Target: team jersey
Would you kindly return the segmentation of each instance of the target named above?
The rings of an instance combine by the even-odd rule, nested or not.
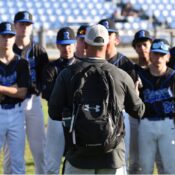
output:
[[[28,63],[26,60],[22,59],[18,59],[18,56],[15,56],[13,60],[11,60],[9,64],[4,64],[4,63],[0,61],[0,85],[6,86],[9,87],[15,85],[16,85],[19,87],[23,87],[28,88],[30,85],[31,81],[29,73],[29,68]],[[18,103],[22,101],[22,99],[7,96],[6,95],[4,99],[1,103],[1,105],[6,104],[14,104]]]
[[[34,94],[39,95],[41,91],[42,83],[42,74],[44,67],[48,64],[49,60],[48,61],[48,56],[44,48],[43,49],[40,45],[33,43],[32,42],[29,46],[24,49],[20,49],[15,43],[13,49],[16,54],[23,57],[24,58],[28,61],[30,69],[30,74],[32,82],[32,85],[31,87],[28,92],[30,96],[30,94]]]
[[[138,68],[138,73],[141,79],[143,86],[140,90],[140,96],[144,102],[146,106],[146,111],[145,109],[144,117],[151,119],[164,118],[166,117],[173,118],[175,111],[175,84],[175,71],[168,67],[166,73],[162,76],[154,76],[150,73],[149,69],[145,69],[145,70],[140,68],[139,70]]]
[[[112,64],[113,64],[119,68],[120,68],[125,71],[130,75],[134,82],[138,81],[137,80],[137,75],[135,71],[134,64],[134,63],[127,58],[127,57],[122,54],[118,52],[117,55],[116,55],[109,60],[107,61],[110,62]]]
[[[42,93],[42,97],[48,101],[50,96],[55,83],[55,81],[58,75],[61,71],[62,70],[66,67],[75,63],[76,61],[77,63],[77,61],[74,57],[70,59],[66,59],[60,58],[52,62],[51,62],[47,65],[43,74],[43,80]]]

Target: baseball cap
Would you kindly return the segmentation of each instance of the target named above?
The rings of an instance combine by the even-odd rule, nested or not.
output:
[[[168,41],[164,39],[156,39],[152,42],[151,49],[150,51],[153,52],[161,53],[165,54],[169,54],[169,51],[170,47]]]
[[[13,24],[9,22],[4,22],[0,23],[0,35],[15,35],[16,34],[15,29]]]
[[[85,42],[90,45],[95,46],[103,46],[108,44],[109,40],[109,35],[107,30],[103,25],[97,24],[89,27],[88,26],[85,37]]]
[[[136,42],[140,41],[145,40],[147,39],[152,41],[152,38],[150,34],[147,30],[139,30],[139,31],[135,33],[134,38],[132,43],[133,47],[136,43]]]
[[[118,33],[118,30],[116,29],[115,22],[109,19],[103,19],[101,20],[100,20],[98,24],[100,24],[104,26],[104,28],[105,26],[108,31],[109,32],[113,33],[111,32]]]
[[[58,32],[57,35],[56,44],[66,45],[67,44],[72,44],[76,42],[75,34],[73,30],[74,29],[72,29],[69,27],[63,27],[65,28],[61,28]]]
[[[14,23],[17,22],[25,22],[33,24],[33,18],[31,14],[27,11],[20,11],[17,13],[16,14],[14,18]]]
[[[77,37],[80,38],[84,38],[86,33],[87,27],[88,29],[89,25],[82,25],[78,28],[77,33]]]

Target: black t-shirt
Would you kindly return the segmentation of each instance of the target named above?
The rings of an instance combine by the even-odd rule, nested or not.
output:
[[[31,94],[35,94],[39,95],[40,91],[41,93],[42,81],[42,73],[44,68],[48,63],[49,62],[47,53],[44,48],[43,49],[40,45],[33,43],[32,42],[29,46],[24,49],[20,49],[15,43],[13,49],[13,50],[17,55],[21,56],[27,60],[29,64],[30,70],[30,74],[32,82],[32,86],[30,88],[28,93]]]
[[[22,59],[18,59],[18,56],[14,56],[16,57],[7,65],[0,61],[0,85],[7,86],[9,86],[8,87],[16,84],[19,87],[23,87],[28,88],[30,85],[31,81],[29,73],[29,68],[28,63],[26,60]],[[22,101],[21,99],[11,97],[7,96],[5,96],[5,99],[0,103],[3,104],[15,104]]]
[[[49,63],[45,68],[43,72],[42,81],[43,82],[42,89],[42,97],[48,101],[50,96],[55,83],[55,81],[60,72],[66,67],[73,64],[77,62],[77,60],[73,57],[74,58],[66,59],[60,58]]]
[[[122,54],[118,52],[117,55],[116,55],[109,60],[107,61],[110,63],[118,67],[119,68],[120,68],[129,74],[135,83],[137,80],[137,75],[134,67],[134,63],[127,58],[127,57]]]

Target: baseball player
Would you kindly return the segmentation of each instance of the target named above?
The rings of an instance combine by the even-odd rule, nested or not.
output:
[[[60,58],[50,63],[46,68],[43,74],[43,85],[42,96],[48,101],[55,83],[55,81],[59,73],[66,67],[73,64],[77,61],[74,57],[75,47],[76,40],[74,32],[71,28],[67,27],[64,27],[59,30],[57,34],[56,43],[57,47],[60,52]],[[46,170],[48,174],[58,174],[61,162],[61,159],[63,155],[65,146],[64,134],[62,124],[63,123],[59,121],[55,121],[50,118],[48,120],[48,124],[46,142]]]
[[[5,140],[9,148],[9,153],[11,161],[10,169],[12,174],[25,174],[25,163],[24,159],[25,139],[24,118],[25,120],[24,109],[22,103],[27,93],[27,90],[30,85],[30,80],[29,69],[27,61],[18,57],[20,56],[15,55],[13,51],[13,45],[15,41],[15,30],[13,24],[9,22],[2,22],[0,25],[0,118],[1,116],[0,125],[0,148],[2,148]]]
[[[132,42],[132,45],[138,55],[138,63],[136,66],[136,70],[137,68],[139,69],[140,67],[145,69],[146,67],[147,69],[150,64],[150,57],[149,52],[150,54],[150,49],[152,41],[152,38],[149,32],[145,30],[140,30],[135,33],[134,38]],[[131,130],[130,137],[130,156],[129,167],[129,171],[131,174],[135,174],[138,173],[139,164],[138,155],[138,130],[139,120],[138,120],[134,118],[130,118],[130,132]]]
[[[89,25],[82,25],[78,28],[76,38],[77,41],[76,46],[76,50],[74,54],[74,55],[76,59],[80,60],[86,56],[85,41],[84,41],[86,30],[87,29]]]
[[[150,52],[151,44],[153,39],[150,34],[147,30],[140,30],[136,32],[134,38],[132,42],[132,45],[138,55],[138,64],[135,65],[136,71],[141,67],[143,69],[144,69],[148,68],[151,63],[150,58]],[[131,174],[135,174],[138,173],[139,168],[138,153],[138,128],[139,122],[137,119],[131,118],[130,119],[130,127],[131,131],[130,146],[130,153],[129,170]],[[156,155],[156,164],[159,175],[163,173],[163,168],[160,156],[159,151],[158,152]],[[139,86],[142,86],[141,82],[140,81]]]
[[[32,81],[32,85],[27,94],[27,98],[24,102],[25,110],[25,116],[26,132],[30,147],[34,160],[35,166],[35,170],[36,174],[45,174],[45,163],[44,152],[45,140],[44,123],[43,114],[40,95],[42,84],[42,73],[43,69],[48,63],[48,56],[44,48],[37,44],[31,40],[32,26],[33,22],[32,15],[27,11],[20,11],[15,14],[14,21],[16,32],[16,38],[15,43],[13,49],[17,55],[21,56],[28,61],[30,68],[30,74]],[[10,174],[8,166],[9,162],[9,158],[6,158],[4,169],[5,174]]]
[[[142,82],[142,87],[140,90],[140,96],[144,102],[146,106],[144,117],[140,120],[139,124],[138,133],[139,152],[140,174],[152,174],[153,172],[155,158],[158,148],[160,153],[160,154],[163,165],[164,174],[175,174],[175,168],[174,164],[175,160],[175,127],[173,119],[175,110],[174,109],[174,98],[175,90],[174,85],[175,75],[175,71],[166,65],[169,60],[169,46],[168,42],[164,39],[156,39],[151,43],[150,55],[150,59],[151,63],[148,69],[139,69],[138,72]]]
[[[107,59],[109,63],[113,64],[118,67],[122,69],[128,73],[130,75],[134,82],[138,81],[137,80],[137,77],[134,68],[134,63],[133,63],[125,56],[121,53],[117,51],[117,45],[119,45],[120,41],[119,37],[119,33],[117,29],[116,28],[115,24],[112,20],[108,19],[102,19],[99,23],[107,28],[109,35],[109,41],[106,54],[106,59]],[[126,131],[125,139],[126,153],[126,159],[128,165],[129,157],[129,150],[130,134],[130,130],[129,117],[127,113],[123,110],[124,119]]]

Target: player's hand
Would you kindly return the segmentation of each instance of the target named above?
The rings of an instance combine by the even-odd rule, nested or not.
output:
[[[139,96],[140,92],[139,91],[139,81],[137,81],[136,80],[135,85],[136,94]]]

